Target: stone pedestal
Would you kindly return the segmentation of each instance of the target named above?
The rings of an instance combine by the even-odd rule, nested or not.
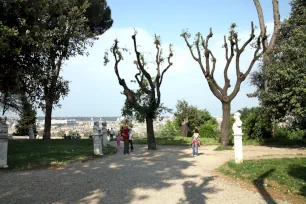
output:
[[[243,162],[243,156],[242,139],[242,121],[240,119],[240,115],[242,115],[238,112],[237,111],[234,115],[234,117],[235,121],[233,125],[234,139],[235,158],[235,163],[237,163],[238,164]]]
[[[28,132],[29,136],[29,139],[34,139],[34,133],[33,128],[29,128],[29,134]]]
[[[242,134],[236,134],[238,135],[234,135],[234,142],[235,158],[235,163],[237,163],[238,164],[243,162],[243,153],[242,138]]]
[[[8,168],[7,161],[8,143],[8,125],[6,123],[6,119],[0,118],[0,168]]]
[[[94,153],[96,155],[103,155],[102,149],[101,138],[100,136],[93,136]]]
[[[101,130],[102,134],[102,143],[103,147],[107,147],[108,142],[107,137],[107,129],[106,128],[107,124],[105,120],[103,123],[102,121],[102,132]]]
[[[93,128],[93,140],[94,154],[97,155],[103,155],[101,139],[101,129],[99,127],[99,123],[97,122],[95,122]]]

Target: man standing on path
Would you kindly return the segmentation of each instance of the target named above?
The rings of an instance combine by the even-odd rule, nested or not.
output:
[[[115,133],[116,132],[112,129],[114,128],[111,128],[110,133],[110,141],[113,141],[113,137]]]
[[[129,129],[129,143],[131,146],[131,152],[133,152],[133,148],[132,135],[132,129]]]
[[[122,131],[122,133],[124,144],[124,155],[127,154],[129,154],[129,134],[128,125],[126,124]]]

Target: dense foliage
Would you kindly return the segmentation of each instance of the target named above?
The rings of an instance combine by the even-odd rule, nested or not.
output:
[[[263,108],[259,107],[255,107],[251,108],[244,108],[240,110],[241,114],[242,125],[243,135],[244,139],[256,139],[267,138],[271,136],[271,132],[272,126],[271,120],[265,113]]]
[[[22,104],[19,116],[20,116],[20,120],[19,118],[18,123],[16,126],[16,135],[28,135],[29,133],[29,128],[35,128],[36,120],[36,111],[33,106],[25,95],[24,94],[21,98]]]
[[[215,120],[211,120],[213,119],[206,121],[205,123],[201,125],[199,129],[200,135],[200,137],[207,138],[213,138],[217,140],[221,139],[220,138],[220,131],[218,125]]]
[[[179,100],[177,103],[176,108],[176,112],[174,113],[176,120],[178,126],[181,126],[182,122],[186,119],[188,119],[189,123],[189,127],[188,136],[192,136],[194,128],[200,128],[201,125],[208,121],[213,119],[209,112],[206,109],[202,110],[192,105],[189,105],[187,101],[185,100]]]
[[[172,120],[174,121],[168,121],[161,129],[159,133],[159,136],[164,137],[175,137],[180,135],[181,134],[180,129],[180,127],[178,125],[176,120]]]

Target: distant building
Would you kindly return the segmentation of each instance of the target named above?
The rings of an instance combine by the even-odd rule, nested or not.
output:
[[[68,119],[67,121],[67,125],[76,125],[77,124],[75,119]]]

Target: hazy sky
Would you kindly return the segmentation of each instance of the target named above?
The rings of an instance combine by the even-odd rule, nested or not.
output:
[[[201,32],[205,37],[208,33],[211,26],[214,34],[210,42],[210,48],[217,59],[217,63],[215,75],[216,80],[222,85],[224,84],[223,75],[225,60],[224,49],[222,49],[223,35],[228,34],[230,24],[235,22],[242,41],[250,36],[250,22],[253,21],[258,27],[258,20],[256,10],[252,0],[216,0],[212,1],[204,0],[194,0],[190,1],[178,0],[157,0],[153,1],[135,0],[126,1],[120,0],[109,0],[108,3],[111,8],[114,22],[113,27],[97,40],[92,48],[87,49],[90,55],[86,57],[78,56],[66,62],[61,74],[65,79],[70,81],[70,93],[65,99],[60,101],[62,108],[58,108],[53,111],[53,116],[119,116],[126,97],[120,93],[123,89],[118,82],[113,67],[113,59],[107,66],[103,66],[103,58],[105,50],[111,47],[113,40],[117,38],[122,46],[132,48],[132,36],[134,29],[138,30],[137,41],[140,46],[139,50],[144,51],[147,61],[153,62],[155,53],[153,38],[155,33],[161,36],[165,57],[169,43],[174,45],[173,65],[165,75],[161,89],[162,101],[167,107],[174,109],[178,100],[185,99],[191,104],[210,111],[213,116],[222,116],[221,103],[210,91],[198,64],[193,60],[180,34],[182,30],[188,28],[189,32],[193,35],[190,40],[194,40],[194,33]],[[240,91],[232,103],[232,113],[244,107],[256,106],[258,103],[256,99],[250,99],[245,95],[253,91],[248,79],[241,86]],[[128,82],[133,79],[137,68],[132,64],[136,54],[126,54],[123,62],[119,66],[120,75]],[[270,32],[273,28],[272,7],[272,0],[261,0],[266,23]],[[288,18],[290,10],[289,0],[279,0],[281,19]],[[249,49],[241,56],[241,69],[245,70],[249,64],[254,50]],[[236,80],[234,69],[230,69],[229,73],[233,87]],[[154,64],[149,63],[150,72],[155,72]],[[38,115],[44,114],[40,111]],[[232,68],[236,65],[233,63]]]

